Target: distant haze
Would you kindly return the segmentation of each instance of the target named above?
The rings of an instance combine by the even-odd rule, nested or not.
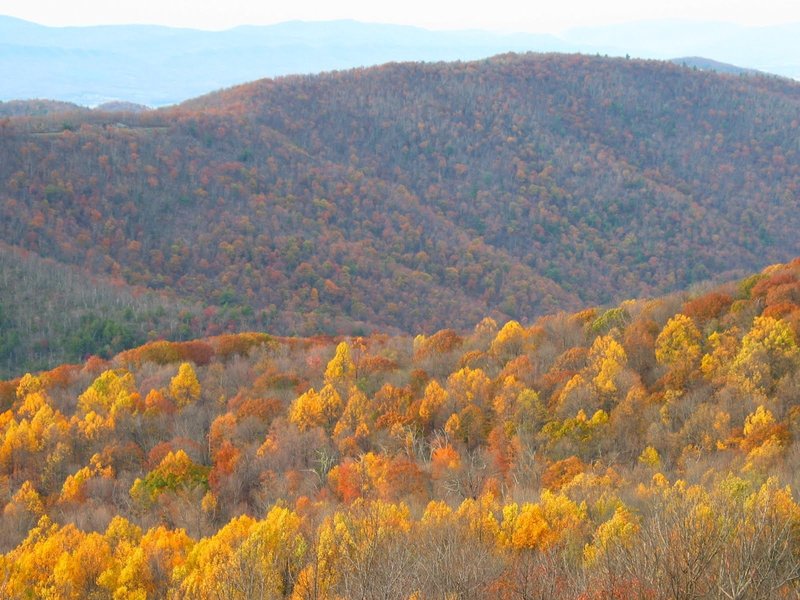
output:
[[[289,22],[267,26],[245,26],[219,32],[151,26],[48,27],[0,15],[0,100],[45,98],[92,106],[111,101],[129,101],[155,107],[177,103],[218,89],[267,77],[347,69],[396,61],[436,61],[473,60],[507,52],[569,52],[662,59],[697,57],[710,60],[696,64],[714,67],[719,63],[800,79],[800,24],[750,27],[729,23],[664,20],[572,29],[561,34],[503,34],[484,31],[434,31],[407,26],[370,24],[347,20],[323,22]],[[725,72],[738,71],[721,64]]]
[[[600,26],[636,21],[675,19],[702,21],[723,21],[749,26],[777,25],[800,21],[800,4],[793,0],[763,0],[757,3],[743,0],[671,0],[667,2],[642,2],[635,0],[562,0],[558,2],[538,2],[520,3],[514,0],[495,0],[489,3],[413,0],[392,3],[369,0],[297,0],[290,2],[255,2],[251,0],[229,0],[219,3],[188,0],[120,0],[116,2],[85,0],[77,3],[60,0],[4,0],[2,13],[53,26],[68,26],[123,24],[149,24],[217,30],[243,25],[269,25],[292,20],[314,21],[353,20],[440,29],[472,29],[537,33],[559,33],[573,27]]]

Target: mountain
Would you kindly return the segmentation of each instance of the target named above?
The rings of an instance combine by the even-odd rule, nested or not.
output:
[[[13,100],[6,102],[0,102],[0,117],[29,116],[41,116],[62,113],[86,112],[88,109],[73,103],[50,100]]]
[[[606,26],[577,28],[562,33],[561,38],[568,43],[594,48],[598,52],[615,56],[629,55],[641,58],[669,59],[679,56],[697,56],[795,79],[800,78],[800,38],[800,23],[790,23],[779,25],[759,27],[748,27],[731,23],[678,20],[663,20],[626,23]]]
[[[86,113],[92,110],[102,113],[111,113],[115,112],[134,113],[150,110],[147,106],[129,102],[119,101],[112,101],[101,104],[92,109],[72,103],[52,100],[12,100],[7,102],[0,102],[0,117],[33,116],[40,116],[60,114],[67,115],[71,113]]]
[[[700,57],[683,57],[670,60],[676,64],[701,70],[716,71],[714,72],[737,75],[756,75],[767,76],[767,74],[753,69],[748,69],[729,64],[716,61]]]
[[[151,26],[48,27],[0,15],[0,76],[5,83],[0,94],[0,100],[47,97],[91,106],[118,99],[156,107],[173,104],[213,90],[265,77],[343,69],[400,61],[472,60],[510,51],[575,51],[581,48],[548,35],[522,34],[503,35],[479,31],[436,32],[412,27],[361,23],[353,21],[313,22],[288,22],[270,26],[243,26],[219,32]]]
[[[475,60],[506,52],[573,52],[666,59],[682,56],[698,56],[790,77],[800,77],[800,64],[793,57],[800,55],[798,26],[747,28],[726,23],[669,21],[647,22],[570,30],[558,36],[531,33],[503,34],[481,31],[431,31],[413,27],[341,21],[319,22],[289,22],[266,26],[243,26],[223,31],[205,31],[141,25],[78,27],[48,27],[0,15],[0,77],[5,82],[0,91],[0,100],[48,98],[92,107],[110,101],[128,101],[152,107],[178,103],[204,93],[261,78],[355,68],[392,62]]]
[[[95,106],[94,110],[101,112],[112,112],[135,113],[150,110],[150,107],[143,105],[130,102],[120,101],[111,101]]]
[[[528,322],[540,314],[683,288],[712,277],[725,278],[800,254],[798,198],[800,161],[797,137],[800,85],[787,80],[700,72],[666,63],[578,55],[506,55],[471,63],[399,64],[320,75],[263,80],[193,100],[177,107],[135,114],[91,112],[0,121],[0,237],[11,245],[133,285],[168,292],[226,314],[229,321],[281,334],[435,330],[444,327],[469,328],[485,315]]]

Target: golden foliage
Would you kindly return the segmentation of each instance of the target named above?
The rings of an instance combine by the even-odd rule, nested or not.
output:
[[[177,375],[171,379],[169,387],[170,394],[179,408],[181,408],[195,402],[199,399],[201,391],[201,387],[194,369],[190,363],[185,362],[180,365]]]

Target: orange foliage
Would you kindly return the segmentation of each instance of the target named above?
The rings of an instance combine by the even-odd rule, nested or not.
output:
[[[269,335],[262,333],[237,333],[239,334],[222,335],[210,340],[211,344],[214,349],[217,356],[222,360],[227,360],[232,357],[238,355],[247,355],[254,348],[266,344],[272,339]]]
[[[160,390],[152,389],[147,395],[144,403],[145,407],[145,411],[157,415],[161,414],[168,415],[174,414],[177,410],[177,406],[171,397],[165,396]]]
[[[439,355],[454,351],[463,344],[463,338],[454,331],[450,329],[445,329],[439,331],[422,341],[415,350],[414,359],[421,360],[432,355]]]
[[[213,455],[214,464],[207,479],[212,490],[217,490],[222,480],[233,472],[236,467],[239,463],[241,458],[241,451],[237,448],[230,441],[224,440],[215,451]]]
[[[718,318],[722,314],[730,307],[733,302],[733,298],[728,294],[721,292],[710,292],[685,303],[681,311],[685,315],[692,318],[701,323],[714,318]]]
[[[570,457],[553,463],[546,468],[542,474],[541,481],[542,487],[555,491],[559,490],[563,487],[571,482],[577,475],[586,471],[587,467],[579,458],[575,456]]]
[[[453,447],[448,444],[434,449],[431,454],[431,476],[435,479],[440,479],[449,472],[458,470],[461,465],[461,458],[459,454]]]

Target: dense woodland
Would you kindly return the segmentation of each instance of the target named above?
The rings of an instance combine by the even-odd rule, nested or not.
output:
[[[91,355],[113,356],[120,351],[140,345],[153,338],[184,340],[195,336],[197,331],[220,332],[234,325],[226,317],[225,311],[206,310],[199,304],[180,301],[172,295],[123,284],[120,280],[111,280],[4,244],[0,241],[0,378],[18,375],[22,369],[42,370],[57,364],[83,359]]]
[[[291,598],[295,599],[374,598],[637,598],[797,598],[800,575],[800,506],[797,502],[800,422],[800,259],[720,287],[539,318],[529,326],[485,318],[467,335],[447,328],[428,335],[288,338],[258,333],[229,334],[187,342],[154,342],[115,355],[0,383],[0,496],[4,506],[0,520],[0,596],[12,598]]]
[[[679,289],[711,277],[727,278],[799,255],[797,196],[800,180],[797,143],[800,85],[775,77],[718,75],[665,63],[562,55],[508,55],[474,63],[400,64],[320,75],[266,80],[216,93],[173,108],[135,113],[69,110],[46,103],[15,106],[18,113],[49,112],[43,116],[14,116],[0,120],[0,237],[7,243],[123,284],[150,288],[225,315],[198,321],[193,336],[210,335],[206,322],[227,331],[254,329],[285,335],[433,332],[444,327],[467,331],[488,314],[500,323],[512,318],[527,325],[542,314]]]

